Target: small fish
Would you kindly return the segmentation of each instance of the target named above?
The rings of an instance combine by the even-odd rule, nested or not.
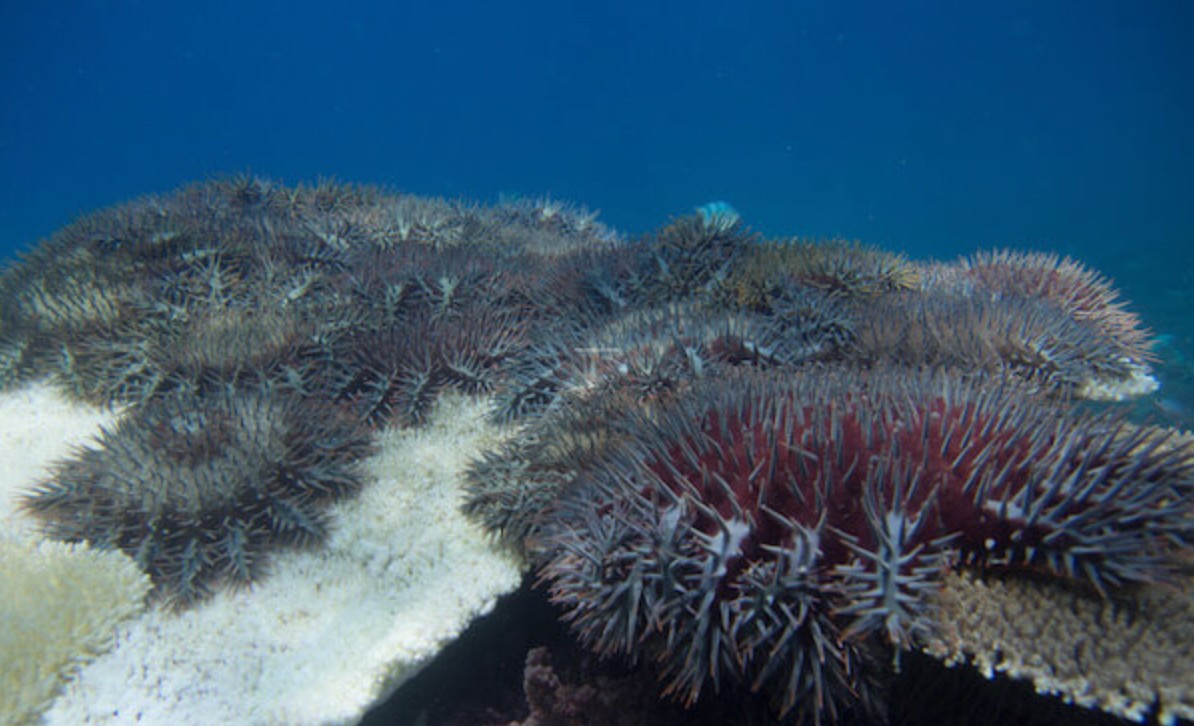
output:
[[[725,201],[714,201],[697,207],[695,211],[706,227],[715,228],[719,230],[728,230],[740,222],[740,215],[734,207]]]
[[[1191,420],[1192,414],[1189,405],[1177,399],[1170,397],[1159,397],[1154,399],[1154,406],[1163,416],[1175,422],[1187,422]]]

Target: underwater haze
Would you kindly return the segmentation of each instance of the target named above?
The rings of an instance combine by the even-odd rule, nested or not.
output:
[[[93,208],[216,175],[248,171],[290,183],[329,176],[422,194],[495,200],[500,194],[551,195],[599,208],[606,222],[631,233],[646,231],[706,201],[724,198],[765,234],[839,235],[923,255],[951,256],[977,247],[1029,245],[1092,258],[1186,249],[1194,238],[1194,49],[1194,6],[1187,2],[712,2],[485,2],[94,2],[7,3],[0,26],[0,238],[8,249],[25,246]]]
[[[246,171],[290,184],[330,177],[420,194],[482,200],[547,195],[601,210],[603,221],[633,236],[709,201],[726,200],[756,229],[768,235],[841,236],[923,257],[951,258],[982,248],[1035,249],[1072,255],[1108,274],[1161,335],[1167,360],[1190,356],[1191,334],[1182,329],[1194,281],[1194,4],[1182,0],[1055,2],[617,2],[147,2],[4,3],[0,33],[0,257],[7,258],[90,210],[197,180]]]

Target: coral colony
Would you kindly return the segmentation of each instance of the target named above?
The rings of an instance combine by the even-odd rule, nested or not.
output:
[[[662,693],[691,704],[711,692],[758,692],[779,718],[825,722],[883,716],[885,674],[935,627],[934,595],[945,573],[958,568],[1051,578],[1112,597],[1127,587],[1170,580],[1194,535],[1194,450],[1171,433],[1075,402],[1132,398],[1152,391],[1148,334],[1104,279],[1068,258],[1005,252],[928,265],[857,244],[759,238],[723,203],[709,205],[636,242],[623,241],[586,211],[552,202],[473,206],[335,184],[288,188],[248,177],[189,187],[84,217],[32,251],[0,278],[0,379],[8,387],[46,376],[78,400],[127,408],[121,422],[54,470],[23,501],[51,537],[123,550],[151,577],[160,602],[188,608],[216,590],[266,577],[272,548],[318,546],[328,535],[327,505],[364,487],[358,465],[381,426],[421,426],[443,390],[489,397],[492,417],[518,433],[473,463],[464,507],[472,518],[525,556],[579,640],[598,653],[642,664],[658,676]]]

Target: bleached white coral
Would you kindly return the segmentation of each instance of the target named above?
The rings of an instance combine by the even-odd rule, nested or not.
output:
[[[1158,390],[1160,384],[1147,367],[1129,363],[1128,376],[1113,378],[1093,378],[1083,383],[1075,393],[1078,398],[1096,401],[1111,401],[1116,402],[1130,400],[1151,394]]]
[[[472,620],[522,581],[522,562],[496,549],[482,532],[461,515],[459,483],[470,456],[498,444],[506,432],[486,422],[488,401],[444,395],[429,423],[416,430],[387,430],[378,434],[378,453],[367,462],[370,483],[361,494],[334,507],[331,539],[321,549],[277,553],[268,576],[247,590],[220,593],[198,607],[178,613],[153,608],[117,627],[117,646],[81,669],[44,714],[44,723],[73,725],[121,722],[323,724],[354,722],[424,665]],[[30,556],[75,549],[59,542],[36,544],[37,531],[13,503],[44,474],[45,466],[111,422],[112,415],[67,403],[53,387],[38,386],[0,394],[0,524],[25,543],[2,557],[2,574],[36,566]],[[31,608],[52,609],[62,592],[24,590]],[[59,640],[80,626],[37,628],[36,638]],[[36,666],[21,645],[11,645],[4,653],[21,652],[20,658],[3,658],[8,666]],[[11,602],[12,585],[0,585],[0,601]],[[80,576],[71,576],[76,586],[100,593]],[[88,566],[88,577],[99,577],[100,567]],[[5,619],[5,635],[16,635]],[[23,694],[23,701],[45,700]]]
[[[36,543],[0,535],[0,659],[0,723],[26,723],[35,719],[49,704],[64,682],[82,663],[111,647],[118,623],[142,610],[150,582],[130,558],[119,552],[97,552],[86,546],[47,541]]]
[[[379,452],[366,462],[372,480],[359,496],[335,505],[328,544],[318,550],[281,552],[271,560],[270,574],[248,589],[218,593],[209,601],[179,614],[154,607],[119,627],[116,647],[81,670],[45,714],[46,724],[131,723],[356,723],[370,707],[419,670],[475,617],[489,609],[500,595],[519,586],[522,562],[498,548],[459,512],[459,483],[467,461],[483,448],[496,446],[505,432],[486,422],[486,400],[444,395],[429,423],[417,429],[389,430],[379,434]],[[25,423],[0,416],[0,460],[26,457],[13,433],[28,428]],[[51,388],[38,389],[33,401],[49,407],[63,405]],[[8,405],[11,393],[0,396],[0,415],[11,416],[21,408]],[[3,485],[27,488],[39,474]],[[55,440],[55,427],[41,429],[40,439]],[[14,525],[33,535],[16,513],[9,513]]]

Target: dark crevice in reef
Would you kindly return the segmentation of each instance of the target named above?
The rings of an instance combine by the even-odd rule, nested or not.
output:
[[[522,694],[522,672],[526,653],[530,648],[547,644],[562,644],[568,641],[565,626],[558,621],[555,608],[549,604],[541,591],[530,587],[528,583],[515,592],[501,598],[492,613],[474,621],[458,639],[445,647],[435,660],[404,685],[388,700],[370,711],[362,722],[362,726],[404,726],[419,723],[446,723],[449,715],[461,716],[468,713],[483,719],[486,712],[512,714],[525,709]]]
[[[547,726],[659,726],[794,723],[791,719],[776,722],[750,693],[724,693],[702,700],[692,708],[654,698],[655,676],[644,669],[635,669],[615,658],[600,660],[577,645],[558,618],[558,611],[528,577],[522,588],[501,599],[492,613],[475,621],[458,640],[446,647],[437,658],[389,699],[366,714],[360,726],[504,726],[511,724]],[[890,726],[1006,726],[1125,726],[1136,723],[1037,694],[1030,683],[1003,677],[987,679],[971,667],[949,668],[923,653],[903,652],[899,671],[886,686]],[[524,689],[525,667],[529,650],[545,648],[562,684],[557,694],[565,699],[580,693],[575,702],[593,707],[569,717],[556,714],[530,713]],[[856,719],[842,722],[861,726],[875,722]],[[595,696],[584,688],[608,690]],[[1144,723],[1158,723],[1153,714]]]

